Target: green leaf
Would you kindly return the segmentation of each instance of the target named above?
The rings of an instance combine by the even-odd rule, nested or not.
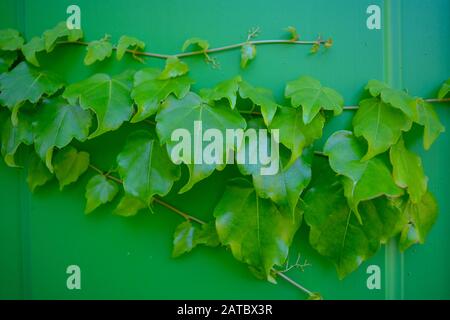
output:
[[[296,28],[292,26],[290,26],[286,28],[286,31],[290,33],[291,35],[291,39],[289,40],[294,41],[300,40],[299,39],[299,35]]]
[[[179,179],[180,175],[180,167],[172,163],[166,151],[150,133],[143,131],[138,131],[130,136],[123,150],[118,156],[117,161],[120,175],[123,180],[124,188],[128,194],[138,198],[146,204],[150,205],[153,196],[157,195],[164,196],[170,191],[175,181]]]
[[[203,39],[196,37],[192,37],[194,38],[187,39],[184,43],[182,49],[183,52],[187,50],[191,45],[200,48],[200,50],[204,51],[208,50],[209,46],[209,42]]]
[[[271,122],[278,108],[278,104],[274,100],[272,93],[270,90],[264,88],[254,87],[244,81],[240,83],[239,94],[244,99],[249,99],[256,105],[260,106],[262,115],[265,123],[266,123],[267,127]]]
[[[118,192],[119,189],[116,183],[108,179],[102,175],[94,175],[89,181],[87,185],[86,190],[85,196],[87,200],[85,211],[86,214],[89,214],[101,205],[111,201],[115,196]]]
[[[111,43],[109,41],[109,37],[105,36],[103,39],[95,41],[90,42],[87,48],[87,52],[84,60],[84,64],[86,65],[90,65],[96,62],[97,61],[102,61],[105,59],[110,57],[112,53],[113,47]]]
[[[171,140],[173,130],[179,129],[183,130],[196,139],[202,139],[202,135],[194,131],[194,121],[201,121],[203,133],[209,129],[219,130],[224,138],[226,135],[226,129],[245,129],[246,125],[245,121],[239,113],[222,104],[217,104],[213,107],[209,105],[198,96],[197,94],[190,92],[181,99],[177,99],[170,95],[161,106],[161,108],[156,118],[157,124],[156,128],[159,137],[162,144],[167,144],[168,151],[171,156],[173,161],[177,163],[182,162],[188,165],[190,176],[188,183],[180,190],[181,193],[189,190],[196,183],[208,177],[216,169],[220,170],[224,168],[228,151],[233,150],[235,144],[231,141],[222,141],[222,146],[223,154],[213,163],[208,164],[204,161],[200,164],[195,164],[193,144],[189,142],[190,148],[187,152],[183,152],[179,159],[173,159],[172,151],[180,142]],[[206,142],[199,141],[204,147]]]
[[[350,131],[336,131],[327,141],[324,148],[324,152],[329,158],[330,165],[335,172],[347,178],[343,180],[346,198],[347,196],[351,208],[355,213],[359,221],[362,221],[358,206],[361,201],[374,199],[382,195],[394,197],[402,195],[402,189],[396,186],[393,180],[391,173],[386,165],[381,159],[373,158],[367,161],[361,161],[365,150],[363,145]]]
[[[58,78],[51,74],[30,66],[26,62],[22,62],[14,68],[14,69],[0,77],[0,104],[6,106],[13,111],[12,118],[14,124],[17,124],[17,113],[23,102],[28,101],[32,103],[38,102],[44,94],[48,96],[52,95],[63,86],[63,82]]]
[[[321,137],[325,121],[325,117],[318,113],[315,118],[308,124],[304,124],[302,110],[298,108],[296,109],[288,107],[280,107],[277,112],[270,126],[270,130],[279,129],[280,138],[280,142],[289,149],[291,150],[291,158],[290,163],[291,163],[301,156],[304,148],[312,144],[317,139]]]
[[[124,35],[119,40],[117,47],[117,53],[116,51],[117,60],[121,60],[126,52],[131,46],[131,50],[137,51],[138,50],[143,50],[145,47],[145,43],[137,38]]]
[[[54,48],[58,40],[62,40],[66,41],[73,42],[77,41],[83,37],[83,33],[81,29],[67,29],[67,22],[59,22],[54,28],[47,30],[43,33],[43,39],[45,43],[45,48],[47,52],[51,52]]]
[[[45,49],[45,42],[43,38],[39,37],[34,37],[22,47],[22,52],[24,55],[26,60],[30,63],[37,67],[41,66],[40,65],[37,59],[36,54],[38,52],[44,51]]]
[[[118,205],[114,211],[114,214],[119,215],[125,217],[135,216],[141,209],[147,208],[147,205],[142,201],[138,198],[135,197],[127,194],[125,194],[120,201]]]
[[[0,50],[7,51],[12,51],[21,49],[22,46],[24,42],[23,38],[22,38],[17,30],[11,29],[2,29],[4,30],[0,30]]]
[[[237,76],[233,78],[228,80],[226,80],[221,82],[211,89],[202,89],[200,94],[205,100],[210,101],[218,101],[222,99],[227,99],[230,105],[231,109],[234,109],[236,105],[237,93],[239,89],[239,86],[242,81],[241,76]]]
[[[158,79],[162,80],[166,80],[172,78],[179,77],[185,75],[189,70],[189,68],[187,64],[181,61],[177,58],[175,57],[171,57],[166,60],[166,64],[164,69],[160,74],[158,78]]]
[[[368,141],[368,149],[366,155],[361,159],[364,161],[369,159],[388,150],[393,145],[398,141],[403,131],[410,131],[412,123],[404,113],[399,110],[394,108],[377,98],[371,98],[360,101],[360,106],[353,119],[354,132],[357,137],[363,136]]]
[[[446,80],[441,87],[438,93],[438,99],[444,99],[450,91],[450,78]]]
[[[67,99],[74,105],[79,99],[80,106],[84,109],[91,109],[97,115],[97,129],[91,134],[89,138],[93,138],[109,131],[115,130],[121,126],[123,122],[129,120],[133,111],[133,102],[130,96],[132,74],[130,70],[123,73],[112,77],[102,73],[93,75],[89,78],[68,86],[63,93],[63,97]]]
[[[86,152],[78,152],[73,146],[68,146],[58,152],[54,158],[53,164],[56,177],[58,179],[61,191],[65,186],[77,181],[82,174],[89,168],[90,158],[89,154]]]
[[[445,128],[440,121],[438,116],[434,109],[434,106],[430,103],[426,102],[422,100],[418,100],[417,102],[418,118],[417,123],[424,126],[423,147],[424,145],[425,150],[428,150],[441,133],[445,132]]]
[[[34,151],[30,153],[28,171],[27,178],[27,182],[31,192],[34,192],[37,187],[42,186],[52,179],[53,176],[48,169],[43,161],[38,157]]]
[[[9,69],[17,59],[18,57],[18,55],[16,51],[0,51],[0,74],[7,72]]]
[[[186,221],[177,226],[174,235],[172,256],[177,257],[185,253],[189,252],[198,245],[201,244],[214,247],[219,245],[219,241],[217,233],[215,229],[214,223],[203,224],[201,228],[193,224],[189,221]]]
[[[314,119],[321,109],[328,110],[332,110],[336,116],[341,113],[343,109],[343,105],[344,101],[342,96],[336,91],[327,87],[323,87],[319,81],[309,76],[303,76],[298,79],[287,83],[285,91],[285,95],[287,98],[291,98],[291,105],[296,108],[301,105],[303,109],[303,123],[308,124]]]
[[[362,202],[360,210],[362,223],[358,222],[357,218],[352,214],[345,197],[339,178],[330,168],[325,158],[316,158],[313,167],[314,174],[309,188],[305,194],[303,204],[305,219],[310,228],[309,240],[312,247],[322,255],[329,258],[334,264],[341,279],[356,269],[364,261],[368,259],[378,251],[380,244],[386,242],[401,230],[401,225],[405,223],[405,218],[401,211],[384,197],[372,201]]]
[[[403,139],[400,139],[397,144],[390,149],[390,158],[393,168],[393,177],[397,185],[403,188],[408,188],[407,190],[411,200],[414,203],[418,203],[426,192],[428,179],[425,175],[423,170],[421,158],[409,150],[405,147]]]
[[[35,147],[37,153],[46,164],[50,171],[53,172],[52,161],[53,150],[56,147],[61,149],[69,144],[74,138],[80,141],[85,141],[89,133],[89,129],[91,125],[91,116],[89,112],[76,105],[71,105],[62,98],[57,96],[57,98],[45,100],[40,107],[34,118],[33,127]]]
[[[245,43],[241,48],[241,62],[240,64],[241,68],[245,68],[247,65],[249,61],[253,60],[256,56],[256,46],[250,43]]]
[[[159,69],[146,68],[135,73],[134,80],[134,86],[131,95],[137,105],[137,111],[131,121],[133,123],[141,121],[156,113],[159,108],[161,101],[167,98],[170,94],[174,94],[178,98],[182,98],[189,92],[191,84],[195,83],[187,76],[183,76],[162,80],[158,78],[161,72]]]

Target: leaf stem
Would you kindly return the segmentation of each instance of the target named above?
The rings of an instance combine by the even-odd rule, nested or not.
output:
[[[299,289],[310,296],[314,295],[313,294],[313,293],[295,281],[283,273],[283,272],[272,269],[273,273],[274,272],[289,283],[295,287]]]

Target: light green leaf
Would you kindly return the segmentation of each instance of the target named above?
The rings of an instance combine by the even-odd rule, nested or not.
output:
[[[36,54],[38,52],[44,51],[45,49],[45,42],[43,38],[39,37],[34,37],[22,47],[22,51],[27,61],[37,67],[41,66],[40,65],[37,59]]]
[[[445,132],[445,128],[440,121],[438,116],[434,109],[434,106],[430,103],[426,102],[422,100],[418,100],[417,102],[418,118],[417,123],[424,126],[423,147],[424,145],[425,150],[428,150],[441,133]]]
[[[130,136],[122,152],[118,156],[117,161],[120,175],[123,180],[124,188],[128,194],[138,198],[146,204],[150,205],[153,196],[157,195],[164,196],[170,191],[175,181],[179,179],[180,175],[180,167],[172,163],[166,151],[152,135],[145,131],[138,131]]]
[[[87,200],[85,211],[86,214],[89,214],[101,205],[110,202],[117,194],[119,189],[117,185],[114,181],[108,180],[105,176],[101,175],[94,175],[89,181],[87,185],[86,190],[85,196]]]
[[[51,52],[54,48],[58,40],[63,40],[71,42],[77,41],[83,37],[83,33],[81,29],[67,29],[67,22],[59,22],[54,28],[47,30],[43,33],[43,39],[45,43],[45,48],[47,52]]]
[[[170,94],[174,94],[178,98],[182,98],[189,92],[191,84],[195,83],[187,76],[183,76],[162,80],[158,78],[161,72],[159,69],[146,68],[135,73],[134,80],[134,86],[131,95],[137,105],[137,111],[131,121],[133,123],[141,121],[156,113],[162,101],[167,98]]]
[[[407,188],[408,193],[412,202],[414,203],[418,203],[426,192],[428,179],[425,175],[423,169],[421,158],[409,150],[405,147],[403,139],[400,139],[397,144],[391,147],[390,152],[390,158],[393,168],[393,177],[397,185],[403,188]]]
[[[16,51],[0,51],[0,74],[7,72],[12,65],[17,60],[18,56]]]
[[[161,108],[156,118],[157,124],[156,128],[159,137],[162,144],[167,144],[167,150],[172,157],[172,151],[180,142],[171,140],[172,132],[177,129],[183,130],[189,134],[191,138],[198,139],[202,139],[202,134],[194,131],[194,121],[201,121],[203,133],[209,129],[214,129],[220,131],[222,137],[226,137],[226,129],[245,129],[246,125],[245,121],[239,113],[230,109],[228,106],[217,104],[213,107],[209,105],[196,94],[191,92],[181,99],[177,99],[170,95],[161,106]],[[189,149],[182,153],[179,159],[171,159],[176,163],[182,162],[188,165],[190,176],[188,183],[180,190],[181,193],[190,190],[193,185],[209,176],[215,169],[222,170],[225,166],[226,160],[226,156],[230,150],[233,150],[235,144],[231,141],[221,141],[223,154],[217,156],[214,162],[209,164],[204,161],[200,164],[195,164],[193,144],[189,140]],[[202,146],[210,144],[199,140]]]
[[[120,201],[118,205],[114,211],[114,214],[119,215],[125,217],[135,216],[141,209],[147,208],[147,205],[142,201],[138,198],[135,197],[127,194],[125,194]]]
[[[308,124],[314,119],[321,109],[328,110],[332,110],[336,116],[341,113],[343,109],[343,105],[344,101],[342,96],[336,91],[327,87],[323,87],[319,81],[309,76],[303,76],[298,79],[287,83],[285,91],[285,95],[287,98],[291,98],[291,105],[296,108],[301,105],[303,109],[303,123]]]
[[[245,180],[241,182],[234,181],[226,189],[214,212],[216,219],[216,227],[220,240],[223,245],[229,246],[234,256],[238,260],[246,263],[257,270],[270,281],[274,281],[271,270],[275,265],[279,266],[285,263],[292,240],[301,223],[301,212],[297,209],[293,219],[291,214],[280,209],[269,200],[259,198],[253,188]]]
[[[366,154],[362,159],[364,161],[368,160],[386,151],[398,141],[403,131],[410,131],[412,123],[404,113],[388,104],[385,103],[378,98],[371,98],[360,101],[360,106],[353,119],[354,132],[357,137],[363,136],[368,141],[368,150]]]
[[[89,154],[86,152],[78,152],[73,146],[68,146],[58,152],[54,158],[53,164],[56,177],[58,179],[61,191],[65,186],[77,181],[82,174],[89,168],[90,158]]]
[[[112,77],[106,74],[96,74],[87,79],[81,81],[68,86],[63,93],[63,97],[67,99],[73,104],[79,100],[80,106],[84,109],[91,109],[97,115],[97,129],[91,134],[89,138],[93,138],[109,131],[115,130],[121,126],[123,122],[129,120],[133,111],[133,102],[130,96],[132,73],[130,70],[123,73]]]
[[[241,64],[240,62],[241,68],[245,68],[247,65],[249,61],[253,60],[256,56],[256,46],[250,43],[246,43],[248,44],[244,44],[241,48]]]
[[[4,30],[0,30],[0,50],[7,51],[12,51],[21,49],[22,46],[24,42],[23,38],[22,38],[17,30],[11,29],[2,29]]]
[[[438,93],[438,99],[444,99],[450,91],[450,78],[446,80],[441,87]]]
[[[181,61],[177,58],[175,57],[171,57],[166,60],[166,64],[164,69],[157,78],[161,80],[166,80],[172,78],[179,77],[185,75],[189,70],[189,68],[187,64]]]
[[[208,50],[209,46],[209,42],[203,39],[195,37],[188,39],[184,42],[182,49],[183,52],[187,50],[191,45],[200,48],[200,50],[204,51]]]
[[[239,86],[242,81],[241,76],[237,76],[233,78],[228,80],[226,80],[221,82],[211,89],[202,89],[200,94],[204,100],[211,101],[218,101],[222,99],[227,99],[230,104],[231,109],[234,109],[236,105],[237,93],[239,89]]]
[[[262,115],[265,123],[268,126],[271,122],[278,108],[278,104],[274,100],[272,93],[270,90],[264,88],[254,87],[244,81],[240,83],[239,91],[240,95],[244,99],[249,99],[256,105],[260,106]]]
[[[121,60],[126,52],[131,46],[131,50],[137,51],[138,50],[143,50],[145,47],[145,43],[140,40],[136,38],[124,35],[119,40],[117,47],[117,53],[116,51],[117,60]]]
[[[68,145],[74,138],[80,141],[85,141],[89,133],[89,129],[91,125],[91,116],[89,112],[76,105],[71,105],[62,98],[57,96],[57,98],[45,100],[39,108],[34,118],[33,127],[35,147],[37,153],[46,164],[50,171],[53,172],[52,161],[52,157],[54,148],[62,148]]]
[[[286,28],[286,31],[290,33],[291,35],[291,39],[289,40],[294,41],[300,40],[299,39],[299,35],[296,28],[292,26],[290,26]]]
[[[189,252],[195,247],[200,244],[202,244],[213,247],[217,246],[220,244],[214,223],[205,224],[200,227],[193,225],[190,221],[186,221],[177,226],[174,235],[172,256],[177,257],[185,253]]]
[[[84,60],[84,64],[86,65],[90,65],[98,61],[102,61],[105,59],[110,57],[112,53],[113,47],[111,43],[109,41],[109,37],[107,36],[106,35],[103,39],[95,41],[90,42],[87,48],[87,52]]]
[[[279,129],[280,138],[280,142],[289,149],[291,150],[291,158],[290,163],[291,163],[301,156],[304,148],[312,144],[317,139],[321,137],[325,121],[325,117],[318,113],[315,118],[308,124],[304,124],[302,111],[300,108],[280,107],[277,112],[270,126],[270,130]]]
[[[27,182],[31,192],[34,192],[36,188],[42,186],[52,179],[53,176],[48,169],[43,161],[38,157],[34,151],[30,153],[28,171],[27,178]]]
[[[386,165],[381,159],[373,158],[367,161],[362,161],[364,150],[364,146],[350,131],[336,131],[327,141],[324,148],[324,152],[329,158],[330,165],[335,172],[345,177],[343,180],[345,193],[351,208],[355,213],[360,223],[362,220],[359,212],[358,205],[361,201],[374,199],[382,195],[394,197],[402,195],[402,189],[396,186],[393,180],[391,173]]]

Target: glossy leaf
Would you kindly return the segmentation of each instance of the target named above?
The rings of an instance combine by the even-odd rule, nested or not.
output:
[[[90,158],[89,154],[86,152],[78,152],[73,146],[68,146],[58,152],[54,158],[53,163],[54,170],[56,178],[58,179],[61,191],[65,186],[77,181],[82,174],[89,168]]]
[[[137,38],[124,35],[120,38],[117,46],[117,50],[116,55],[118,60],[121,60],[128,49],[135,50],[133,51],[143,50],[145,47],[145,43]]]
[[[265,123],[266,123],[267,127],[271,122],[278,108],[278,104],[275,102],[271,91],[267,89],[263,88],[254,87],[246,82],[240,82],[239,92],[240,96],[244,99],[249,99],[256,105],[260,106],[262,115]]]
[[[434,106],[430,103],[426,102],[422,100],[417,101],[418,118],[417,123],[424,126],[423,143],[424,149],[428,150],[441,133],[445,132],[445,128],[440,121],[438,116],[434,109]]]
[[[179,77],[185,75],[189,70],[189,69],[188,65],[177,58],[175,57],[171,57],[166,60],[166,64],[165,67],[161,73],[159,74],[158,79],[162,80],[166,80],[172,78]]]
[[[303,113],[303,123],[308,124],[314,119],[321,109],[328,110],[332,110],[336,116],[341,113],[343,109],[343,105],[344,101],[342,96],[339,93],[332,89],[327,87],[323,87],[319,81],[309,76],[303,76],[298,79],[287,83],[285,91],[285,96],[291,99],[292,106],[296,108],[302,105]]]
[[[241,48],[241,62],[240,64],[241,68],[245,68],[251,60],[253,60],[256,56],[256,46],[250,43],[246,43],[248,44],[244,44]]]
[[[36,188],[44,185],[53,178],[53,174],[49,171],[44,162],[36,155],[34,151],[30,153],[28,170],[27,175],[27,182],[31,192],[35,192]]]
[[[186,221],[177,226],[174,235],[172,256],[177,257],[185,253],[189,252],[198,245],[201,244],[214,247],[219,245],[219,241],[217,233],[215,229],[215,225],[211,223],[205,224],[200,227],[193,225],[190,221]]]
[[[101,205],[110,202],[115,197],[118,192],[119,188],[115,182],[108,179],[102,175],[94,175],[89,181],[87,185],[86,190],[85,196],[87,201],[85,211],[86,214],[89,214]]]
[[[105,36],[103,39],[90,42],[87,48],[87,52],[85,57],[84,60],[84,64],[86,65],[90,65],[98,61],[102,61],[105,59],[110,57],[112,53],[113,47],[111,43],[109,41],[109,37]]]
[[[237,76],[233,78],[228,80],[226,80],[221,82],[211,89],[202,89],[200,94],[205,100],[210,101],[219,101],[222,99],[227,99],[230,105],[231,109],[234,109],[236,105],[237,93],[239,89],[240,84],[242,80],[241,76]]]
[[[190,46],[197,47],[201,50],[204,51],[208,50],[209,46],[209,42],[205,40],[200,38],[195,37],[193,38],[187,39],[184,43],[182,47],[182,50],[183,52],[187,50]]]
[[[12,51],[21,49],[22,46],[24,42],[23,38],[22,38],[17,30],[11,29],[2,29],[4,30],[0,30],[0,50],[7,51]]]
[[[114,211],[114,214],[119,215],[125,217],[135,216],[139,211],[145,208],[147,208],[147,205],[142,201],[138,198],[127,194],[125,194],[121,199],[118,205]]]

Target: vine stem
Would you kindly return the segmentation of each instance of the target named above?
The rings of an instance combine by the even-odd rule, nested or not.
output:
[[[175,213],[181,216],[189,221],[193,221],[201,225],[207,224],[206,222],[196,217],[190,215],[180,210],[168,203],[157,197],[153,197],[153,201]],[[273,272],[277,274],[291,284],[302,291],[309,295],[312,295],[312,292],[308,290],[292,279],[287,276],[281,271],[276,270],[272,269]],[[97,167],[89,163],[89,167],[94,171],[102,175],[107,178],[116,182],[123,185],[123,181],[116,177],[110,174],[103,171]]]
[[[295,40],[252,40],[243,42],[205,50],[200,50],[188,52],[184,52],[170,55],[171,54],[164,54],[149,52],[127,49],[126,52],[130,53],[137,56],[143,56],[156,58],[163,59],[167,59],[173,57],[181,58],[190,56],[201,55],[219,52],[226,51],[238,48],[248,44],[253,45],[283,44],[304,45],[324,44],[327,41],[325,40],[303,41]],[[88,46],[90,42],[80,41],[61,41],[57,44],[75,44],[79,45]],[[118,50],[114,45],[113,50]]]

